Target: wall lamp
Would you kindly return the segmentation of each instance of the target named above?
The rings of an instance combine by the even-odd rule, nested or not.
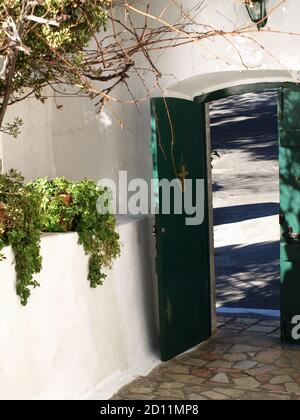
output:
[[[267,22],[267,7],[266,9],[267,0],[243,0],[249,15],[252,21],[257,24],[258,29],[261,29],[266,26]]]

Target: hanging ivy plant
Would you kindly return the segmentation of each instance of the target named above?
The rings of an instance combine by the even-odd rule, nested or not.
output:
[[[73,184],[69,191],[73,200],[73,206],[76,212],[74,222],[74,226],[79,235],[79,243],[83,245],[86,253],[90,256],[89,263],[89,279],[91,287],[95,288],[103,283],[106,276],[104,269],[110,268],[113,261],[120,253],[119,235],[116,231],[116,220],[114,216],[108,212],[101,214],[97,210],[97,203],[99,196],[107,193],[107,188],[98,188],[92,180],[86,179],[81,182]],[[106,202],[107,207],[110,205],[108,198]]]
[[[39,273],[42,267],[42,260],[40,254],[40,228],[41,224],[40,211],[40,200],[39,195],[31,191],[23,184],[24,178],[14,170],[8,173],[0,176],[0,250],[6,246],[11,245],[15,255],[15,264],[17,276],[17,282],[16,286],[17,294],[20,298],[23,305],[26,305],[31,292],[31,287],[36,288],[40,284],[33,279],[34,274]],[[2,253],[1,258],[5,257]]]
[[[16,288],[22,304],[26,305],[30,296],[32,287],[41,286],[33,278],[34,274],[40,272],[42,267],[42,259],[40,255],[40,246],[41,232],[63,232],[74,231],[78,232],[79,240],[89,258],[89,272],[88,277],[91,287],[95,288],[103,283],[106,276],[105,270],[110,267],[113,261],[120,253],[119,235],[116,231],[116,217],[108,212],[101,213],[97,212],[97,203],[99,196],[103,195],[105,205],[109,208],[109,201],[106,188],[98,188],[94,181],[86,179],[80,182],[71,182],[63,178],[57,178],[53,180],[39,179],[25,186],[24,179],[19,173],[12,171],[8,173],[0,176],[0,251],[6,246],[12,245],[15,255],[15,264],[17,276],[17,283]],[[0,253],[0,261],[5,256]]]

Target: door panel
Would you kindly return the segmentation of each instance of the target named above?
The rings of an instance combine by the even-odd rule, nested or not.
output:
[[[162,214],[162,190],[159,191],[159,213],[156,217],[157,249],[157,268],[159,292],[160,326],[160,340],[162,360],[166,361],[200,343],[211,335],[210,273],[209,256],[209,235],[207,185],[207,169],[205,105],[176,98],[157,98],[152,100],[152,146],[156,145],[155,168],[159,180],[166,179],[170,181],[176,179],[179,173],[186,172],[187,179],[205,179],[205,211],[204,221],[201,225],[190,226],[186,225],[186,214],[177,214],[172,201],[170,208],[170,214]],[[184,197],[184,193],[180,188],[180,192]]]
[[[300,315],[300,92],[285,89],[281,89],[279,93],[279,109],[278,113],[279,135],[279,142],[280,146],[279,155],[280,179],[280,195],[281,219],[282,223],[281,230],[281,307],[282,335],[285,342],[300,342],[293,336],[292,331],[294,327],[293,320],[294,316]]]

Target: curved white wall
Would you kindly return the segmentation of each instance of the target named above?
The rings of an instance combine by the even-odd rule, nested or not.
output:
[[[149,253],[148,221],[145,219],[123,220],[119,225],[122,247],[122,255],[115,263],[103,286],[96,289],[91,289],[87,280],[87,259],[81,246],[77,245],[77,233],[45,235],[42,240],[43,270],[36,278],[42,286],[33,292],[27,307],[22,307],[15,292],[15,273],[13,264],[13,253],[8,247],[5,251],[7,259],[0,264],[0,399],[51,399],[106,398],[134,374],[141,374],[155,365],[158,361],[156,317],[156,308],[152,269]],[[112,378],[115,388],[109,386]]]

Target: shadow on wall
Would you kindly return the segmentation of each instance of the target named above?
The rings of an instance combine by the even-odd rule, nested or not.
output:
[[[236,307],[266,309],[279,309],[280,303],[280,291],[279,244],[276,240],[275,242],[266,242],[247,245],[233,245],[222,247],[216,249],[216,276],[218,280],[217,297],[218,304],[226,307]]]
[[[253,160],[259,159],[268,160],[278,160],[278,154],[277,103],[277,92],[261,92],[260,94],[252,93],[226,98],[213,102],[210,106],[211,133],[213,141],[213,148],[217,150],[235,149],[238,148],[245,149],[250,153]],[[244,133],[243,137],[239,133]]]
[[[160,359],[159,342],[159,331],[158,310],[159,312],[158,297],[157,284],[156,280],[155,267],[153,267],[153,262],[155,258],[155,244],[152,232],[152,228],[154,221],[149,217],[143,227],[143,232],[139,232],[138,243],[142,244],[146,239],[147,243],[147,247],[142,248],[143,254],[140,260],[143,265],[148,265],[146,270],[149,274],[147,280],[144,275],[144,283],[142,289],[143,294],[142,299],[144,306],[145,323],[149,332],[148,339],[148,346],[155,355]],[[144,268],[142,266],[141,271],[143,272]],[[149,259],[149,252],[151,257]]]

